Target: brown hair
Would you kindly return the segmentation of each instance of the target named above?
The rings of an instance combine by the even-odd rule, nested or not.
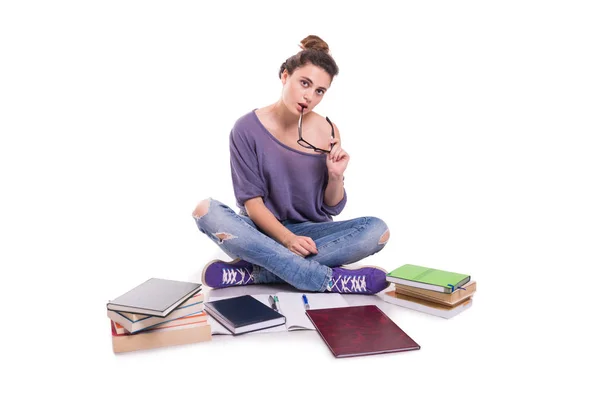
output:
[[[339,72],[338,66],[329,53],[329,47],[326,42],[316,35],[309,35],[301,41],[301,45],[300,46],[303,50],[288,58],[281,66],[279,72],[279,79],[285,69],[291,75],[295,69],[310,63],[323,69],[329,74],[332,80]]]

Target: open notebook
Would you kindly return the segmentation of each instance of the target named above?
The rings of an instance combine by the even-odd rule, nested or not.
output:
[[[286,316],[286,324],[270,328],[247,333],[276,332],[300,330],[315,330],[314,326],[307,316],[302,298],[302,294],[306,294],[311,310],[329,308],[347,307],[348,303],[339,293],[312,293],[290,292],[280,292],[275,294],[279,299],[279,305],[281,313]],[[213,335],[224,334],[229,335],[232,333],[213,318],[209,316],[209,322],[211,326]],[[270,307],[268,299],[270,294],[254,294],[252,296],[266,305]],[[209,296],[211,301],[218,300],[230,297]]]

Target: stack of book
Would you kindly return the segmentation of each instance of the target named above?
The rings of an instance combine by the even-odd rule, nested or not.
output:
[[[389,272],[386,279],[395,284],[395,289],[384,293],[383,298],[386,302],[445,318],[451,318],[471,307],[476,289],[476,282],[468,275],[408,264]]]
[[[107,303],[107,314],[111,321],[112,341],[113,351],[117,353],[199,342],[211,340],[211,328],[204,310],[204,297],[201,284],[152,278],[117,298]]]

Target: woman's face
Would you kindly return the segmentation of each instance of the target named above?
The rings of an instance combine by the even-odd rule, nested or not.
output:
[[[282,99],[284,103],[290,111],[299,115],[301,114],[303,105],[305,106],[304,113],[311,111],[320,102],[331,83],[331,79],[329,75],[325,70],[310,63],[305,65],[294,70],[293,74],[290,76],[286,69],[283,73],[281,78],[283,85]]]

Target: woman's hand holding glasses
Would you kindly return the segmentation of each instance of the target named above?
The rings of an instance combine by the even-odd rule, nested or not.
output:
[[[341,178],[346,170],[350,157],[346,151],[342,149],[339,143],[339,138],[332,138],[331,141],[332,149],[327,155],[327,159],[326,163],[330,177]]]

